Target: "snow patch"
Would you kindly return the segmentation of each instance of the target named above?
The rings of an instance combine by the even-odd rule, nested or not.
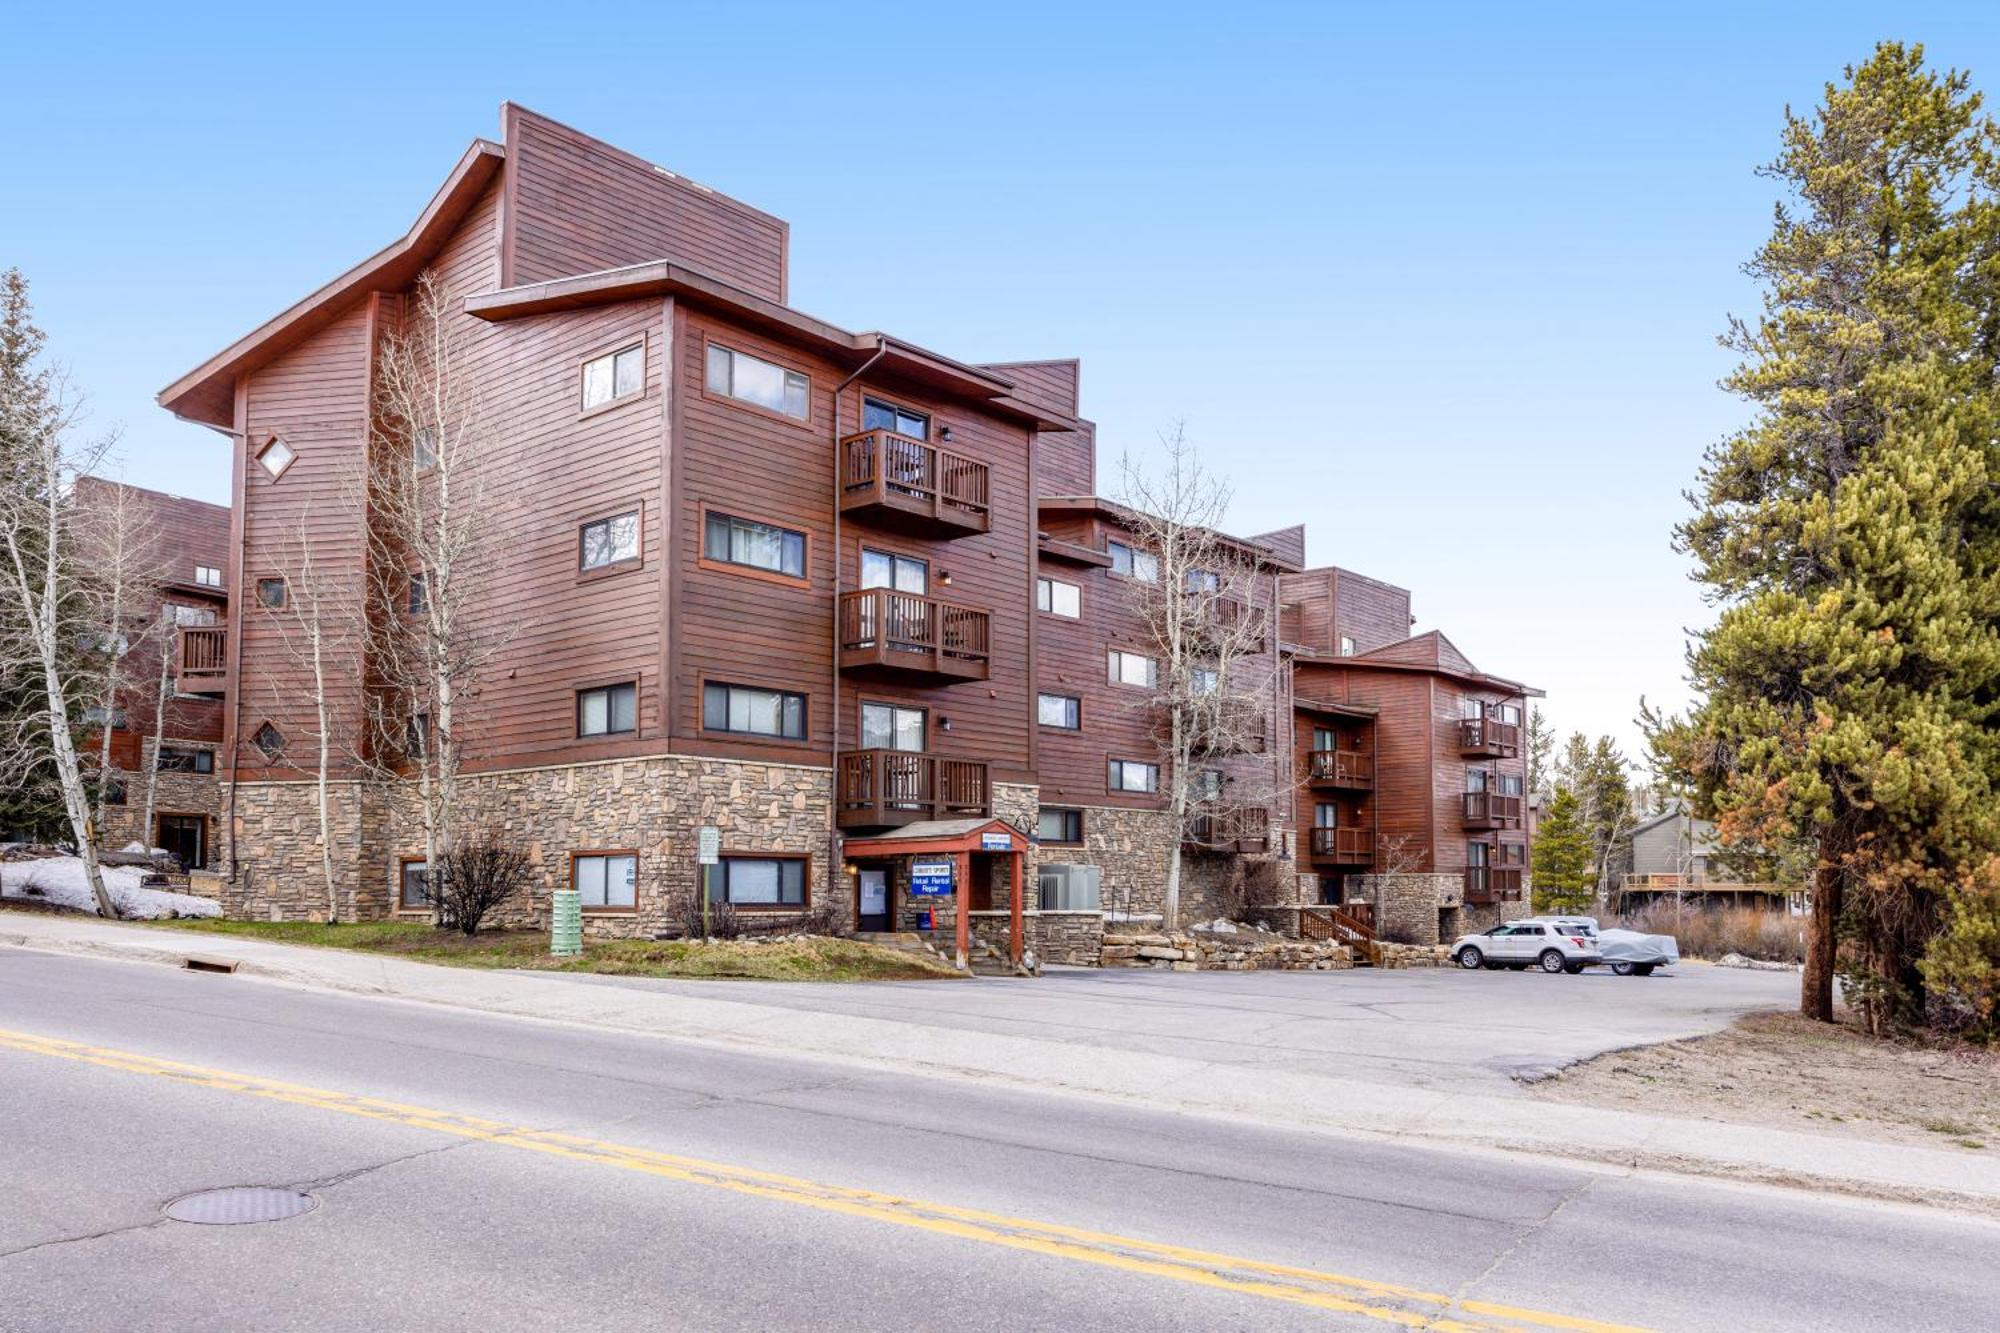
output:
[[[44,902],[95,914],[95,904],[81,857],[52,857],[33,860],[0,862],[0,895],[28,902]],[[139,886],[144,872],[134,867],[105,866],[100,868],[108,891],[122,918],[133,919],[180,917],[220,917],[219,903],[192,895]]]

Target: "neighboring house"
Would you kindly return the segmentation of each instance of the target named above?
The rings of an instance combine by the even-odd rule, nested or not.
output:
[[[706,891],[748,913],[821,915],[840,930],[943,924],[953,905],[928,893],[944,877],[967,886],[973,913],[1161,909],[1168,847],[1150,722],[1143,710],[1140,621],[1127,600],[1129,515],[1096,494],[1093,425],[1080,416],[1074,360],[969,365],[879,332],[847,332],[788,307],[788,224],[512,104],[499,142],[476,140],[405,236],[164,389],[161,404],[230,438],[239,529],[225,562],[229,587],[282,576],[282,553],[309,527],[321,573],[358,587],[369,574],[364,517],[342,502],[370,447],[377,348],[405,317],[414,280],[428,269],[461,295],[487,418],[504,424],[477,465],[505,533],[505,568],[479,623],[521,629],[484,674],[464,728],[469,818],[530,852],[536,890],[499,919],[540,923],[551,889],[578,887],[591,933],[641,935],[678,927],[698,903],[697,831],[718,827],[722,853]],[[1478,701],[1482,759],[1500,796],[1518,769],[1519,686],[1475,671],[1439,635],[1409,639],[1408,593],[1341,569],[1305,570],[1302,528],[1237,541],[1268,581],[1279,641],[1249,668],[1271,695],[1264,745],[1217,762],[1216,782],[1263,780],[1271,806],[1191,830],[1185,916],[1213,915],[1253,864],[1302,901],[1350,902],[1367,889],[1401,922],[1420,876],[1430,935],[1463,903],[1497,908],[1518,899],[1526,849],[1518,817],[1469,838],[1499,850],[1475,884],[1466,849],[1462,699]],[[315,703],[273,618],[254,608],[229,624],[223,749],[225,910],[261,918],[323,914],[313,767]],[[332,702],[342,758],[331,805],[342,916],[425,912],[421,830],[405,795],[364,780],[349,757],[368,733],[365,664],[350,663]],[[1410,873],[1367,884],[1382,862],[1330,863],[1312,852],[1316,803],[1300,799],[1321,714],[1371,728],[1359,745],[1395,758],[1345,818],[1402,836]],[[1040,865],[1093,872],[1049,885]],[[1048,943],[1042,956],[1094,956]]]
[[[1719,845],[1713,822],[1691,817],[1685,808],[1677,807],[1650,817],[1634,827],[1630,839],[1633,881],[1678,878],[1689,883],[1735,883],[1741,879],[1718,859]]]
[[[172,851],[190,869],[210,865],[220,804],[217,752],[224,735],[224,634],[228,616],[231,515],[229,508],[134,487],[123,487],[135,502],[129,508],[133,524],[156,537],[163,576],[159,603],[133,608],[131,639],[147,643],[147,651],[133,653],[111,718],[111,777],[99,842],[115,850],[135,842]],[[152,821],[142,828],[148,767],[157,769]],[[160,652],[169,654],[166,709],[157,709]],[[79,490],[120,487],[122,483],[87,476],[78,481]],[[173,627],[144,638],[137,627],[167,618]],[[97,737],[88,738],[87,760],[97,757]]]

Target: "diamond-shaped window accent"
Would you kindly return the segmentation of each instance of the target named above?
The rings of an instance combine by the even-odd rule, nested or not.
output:
[[[296,457],[295,451],[281,439],[273,438],[257,456],[257,461],[267,472],[274,479],[282,475]]]
[[[275,762],[283,753],[285,741],[281,733],[269,722],[264,722],[252,736],[252,742],[268,761]]]

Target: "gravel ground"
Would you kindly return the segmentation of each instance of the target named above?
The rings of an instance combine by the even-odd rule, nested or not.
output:
[[[1530,1095],[1546,1100],[1835,1135],[2000,1156],[2000,1052],[1874,1041],[1852,1027],[1815,1024],[1794,1013],[1747,1016],[1720,1033],[1603,1054],[1531,1085]]]

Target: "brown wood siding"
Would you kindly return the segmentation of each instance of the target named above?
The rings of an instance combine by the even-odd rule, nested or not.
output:
[[[705,189],[605,143],[511,104],[505,111],[509,203],[507,285],[522,285],[658,259],[675,258],[756,294],[782,302],[786,296],[787,225],[781,220]]]
[[[1027,620],[1033,600],[1029,566],[1028,437],[1022,427],[899,385],[853,385],[841,396],[840,432],[858,431],[864,393],[931,416],[933,439],[941,426],[952,428],[951,449],[985,462],[990,470],[991,520],[987,534],[932,541],[882,529],[850,514],[843,519],[839,552],[833,550],[834,495],[831,392],[845,373],[833,364],[729,323],[716,312],[690,311],[678,353],[676,551],[678,565],[674,732],[677,750],[825,764],[831,739],[834,559],[839,559],[842,589],[857,588],[862,545],[927,560],[932,596],[989,612],[990,679],[932,686],[842,677],[838,720],[842,748],[856,747],[861,697],[928,709],[932,752],[992,763],[995,781],[1032,781]],[[809,736],[803,747],[703,734],[700,725],[700,689],[708,679],[806,693]],[[774,524],[806,534],[808,567],[805,587],[701,562],[704,508]],[[811,422],[798,422],[706,391],[704,358],[710,340],[776,362],[811,378]]]
[[[1410,595],[1405,589],[1336,567],[1327,567],[1283,575],[1284,598],[1287,606],[1297,608],[1291,621],[1293,640],[1319,655],[1338,655],[1341,636],[1352,637],[1357,653],[1368,653],[1408,639],[1410,627]],[[1423,664],[1436,665],[1434,658]]]

